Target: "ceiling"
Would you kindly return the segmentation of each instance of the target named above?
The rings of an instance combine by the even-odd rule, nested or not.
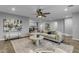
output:
[[[50,12],[51,14],[47,15],[47,17],[43,19],[52,20],[64,18],[67,16],[70,16],[68,17],[72,16],[72,12],[73,13],[79,12],[79,6],[78,5],[74,5],[73,7],[68,8],[68,11],[64,11],[65,8],[67,8],[67,5],[0,5],[0,11],[3,12],[14,14],[19,15],[25,16],[35,19],[36,17],[35,12],[36,14],[36,10],[39,8],[42,8],[43,10],[43,12]],[[15,8],[17,10],[13,11],[11,10],[11,8]]]

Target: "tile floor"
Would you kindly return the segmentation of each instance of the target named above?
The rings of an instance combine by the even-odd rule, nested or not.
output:
[[[11,41],[17,41],[17,40],[20,40],[20,39],[16,39],[16,40],[0,41],[0,53],[15,53],[16,51],[15,51],[15,47],[13,46]],[[71,45],[74,46],[73,53],[79,53],[79,41],[72,40],[72,37],[66,37],[66,36],[64,37],[65,40],[64,41],[63,43],[67,44],[67,45]],[[25,42],[30,45],[26,45],[26,47],[29,49],[29,48],[37,48],[32,45],[32,42],[28,40],[28,41]],[[25,41],[23,41],[23,39],[28,39],[28,38],[23,38],[23,39],[21,39],[24,43]],[[20,42],[16,44],[21,44]],[[28,48],[28,47],[30,47]],[[18,50],[18,51],[20,51]],[[30,44],[29,43],[30,43]]]

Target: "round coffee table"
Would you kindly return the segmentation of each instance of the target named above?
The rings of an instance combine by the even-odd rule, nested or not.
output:
[[[36,37],[38,36],[34,35],[29,37],[31,38],[30,39],[35,43],[38,48],[40,44],[40,42],[43,38],[43,36]]]

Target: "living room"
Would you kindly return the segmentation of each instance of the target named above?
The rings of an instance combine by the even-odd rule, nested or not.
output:
[[[79,42],[79,31],[78,31],[79,29],[78,24],[79,26],[78,22],[79,16],[79,6],[77,5],[1,5],[0,8],[0,52],[3,53],[78,53],[79,51],[79,46],[78,48]]]

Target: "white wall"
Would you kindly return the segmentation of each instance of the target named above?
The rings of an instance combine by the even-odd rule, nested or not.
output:
[[[64,20],[62,19],[63,20],[52,21],[46,22],[48,21],[43,21],[39,24],[42,26],[39,26],[43,29],[45,29],[45,23],[49,23],[52,31],[54,30],[59,31],[63,33],[64,33]]]
[[[28,28],[29,28],[28,24],[29,26],[29,18],[27,17],[16,15],[6,13],[0,12],[0,40],[4,40],[3,37],[3,36],[5,33],[3,31],[3,20],[5,17],[6,15],[6,17],[16,19],[14,20],[18,19],[22,20],[22,24],[23,24],[21,33],[24,34],[30,31],[29,30]]]
[[[64,20],[62,19],[63,20],[59,20],[57,21],[58,25],[57,31],[59,31],[63,33],[64,33]]]
[[[55,30],[56,31],[58,27],[58,25],[57,21],[51,21],[53,22],[49,22],[50,26],[50,30],[53,30],[51,31]]]
[[[65,28],[64,26],[65,30],[65,33],[69,35],[72,35],[73,33],[73,31],[72,26],[73,26],[72,22],[72,18],[67,18],[64,20],[65,24]]]
[[[72,22],[72,18],[68,18],[66,19],[62,19],[57,21],[58,25],[57,31],[59,31],[65,34],[69,35],[73,35],[72,28],[72,24],[73,26]]]
[[[72,17],[73,21],[73,37],[78,39],[79,41],[79,13],[75,13],[77,14],[73,14],[73,19]]]
[[[58,31],[63,32],[67,34],[69,34],[73,36],[73,38],[77,38],[74,40],[79,40],[79,13],[74,13],[73,15],[72,13],[72,18],[66,19],[63,20],[65,21],[61,20],[57,21],[58,23]]]

